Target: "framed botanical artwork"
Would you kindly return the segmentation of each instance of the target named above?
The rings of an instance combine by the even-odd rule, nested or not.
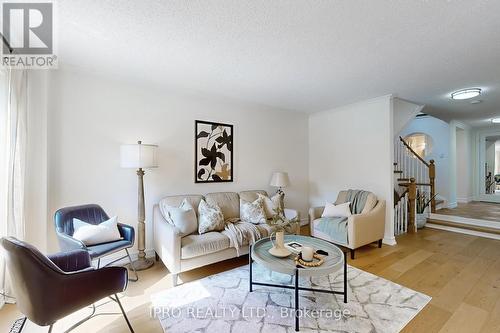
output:
[[[195,183],[233,182],[233,125],[197,120],[195,122]]]

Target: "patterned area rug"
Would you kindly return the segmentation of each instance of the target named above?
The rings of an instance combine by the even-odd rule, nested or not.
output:
[[[160,292],[152,296],[151,315],[159,319],[165,332],[214,332],[218,333],[233,332],[237,333],[268,332],[277,333],[294,332],[294,290],[255,286],[253,292],[249,292],[248,266],[244,266]],[[430,297],[348,265],[348,304],[343,303],[343,296],[305,291],[300,291],[300,332],[399,332],[414,316],[420,312],[431,299]],[[301,286],[342,291],[344,274],[340,271],[325,277],[300,279]],[[270,271],[254,263],[254,281],[263,282],[292,284],[292,277]]]

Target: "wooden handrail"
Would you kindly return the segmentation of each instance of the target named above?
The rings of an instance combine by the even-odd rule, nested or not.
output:
[[[414,183],[414,185],[419,186],[432,186],[432,184],[428,183]],[[409,185],[412,183],[399,183],[398,185],[405,187],[411,186]]]
[[[397,199],[395,200],[394,205],[395,206],[400,202],[403,197],[407,194],[409,190],[407,189],[405,189],[401,195],[399,194],[395,191],[396,195],[397,195]]]
[[[426,161],[413,150],[404,140],[400,135],[400,140],[411,153],[417,158],[425,165],[428,167],[430,166],[428,162]]]

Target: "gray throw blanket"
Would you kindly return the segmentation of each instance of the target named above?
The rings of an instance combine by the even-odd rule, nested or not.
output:
[[[225,230],[221,233],[227,236],[230,240],[230,246],[235,248],[238,256],[240,255],[239,250],[244,244],[253,244],[263,236],[256,225],[248,222],[243,222],[238,219],[231,219],[226,221]]]
[[[317,230],[329,236],[333,242],[346,245],[348,244],[348,234],[347,230],[348,222],[348,217],[321,217],[316,224]],[[360,190],[348,190],[344,203],[349,201],[350,203],[351,214],[360,214],[364,208],[368,196],[371,192]]]
[[[349,189],[347,192],[346,198],[344,202],[350,202],[350,207],[352,215],[353,214],[360,214],[364,208],[368,195],[372,192],[361,190],[353,190]]]

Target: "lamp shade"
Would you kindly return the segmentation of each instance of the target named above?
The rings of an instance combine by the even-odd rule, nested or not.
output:
[[[289,185],[289,178],[287,173],[285,172],[274,172],[271,179],[270,185],[274,187],[285,187]]]
[[[137,144],[127,144],[121,145],[120,150],[121,168],[153,168],[158,166],[157,159],[157,145],[142,144],[140,140]]]

